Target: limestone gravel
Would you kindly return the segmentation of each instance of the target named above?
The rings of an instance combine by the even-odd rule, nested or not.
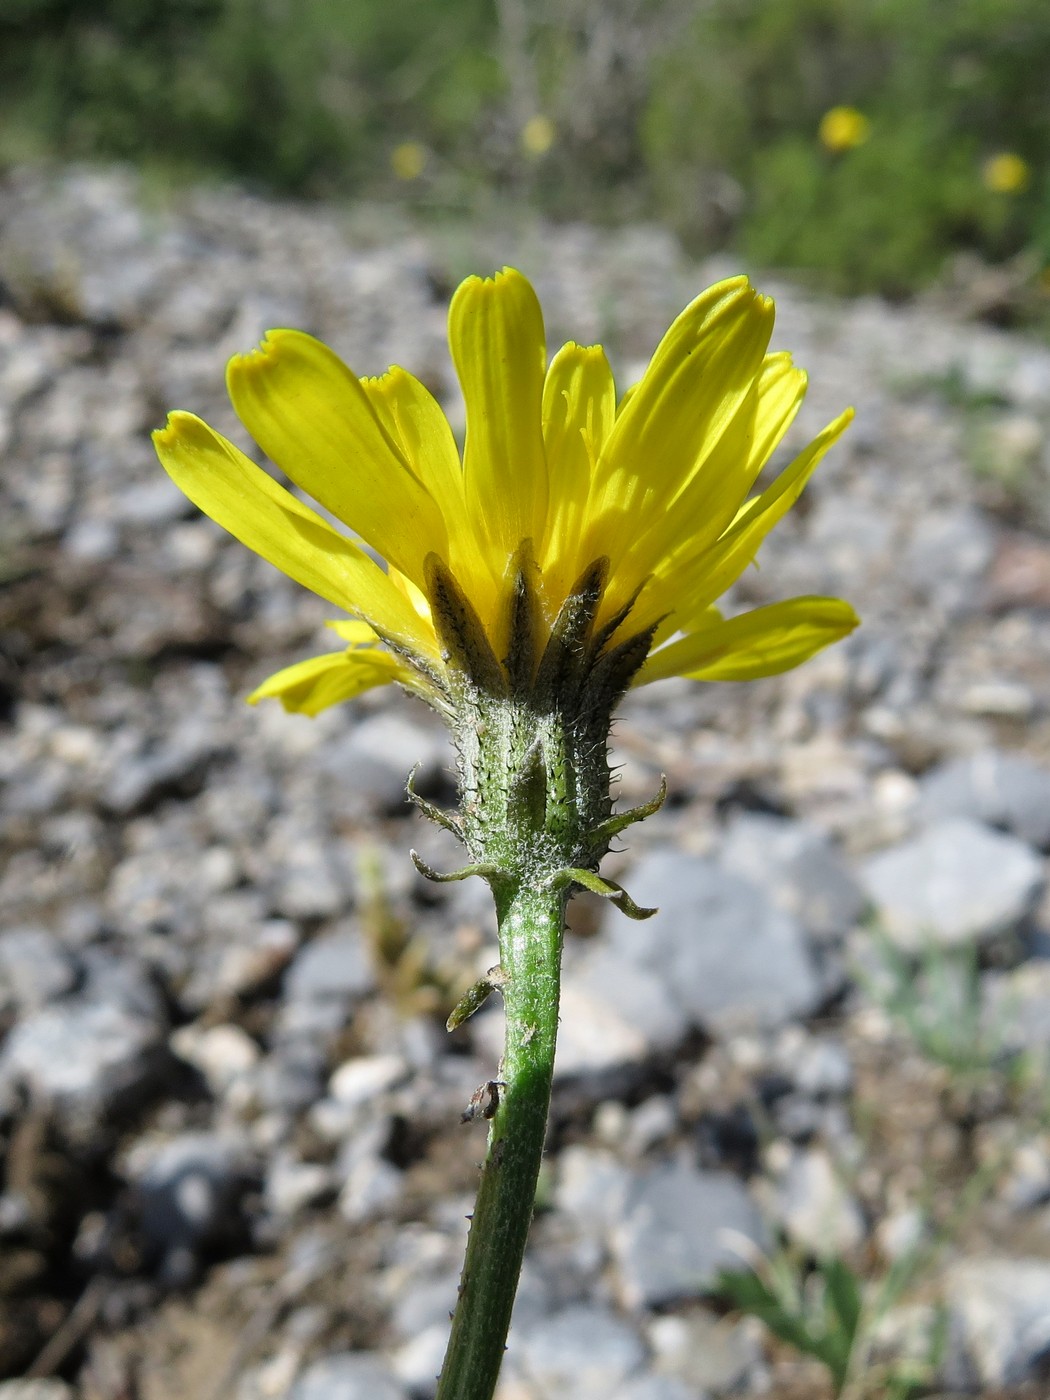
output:
[[[54,1333],[81,1282],[109,1279],[104,1317],[64,1363],[66,1382],[26,1381],[27,1395],[95,1400],[91,1374],[168,1400],[223,1372],[215,1337],[244,1337],[243,1396],[426,1398],[447,1322],[485,1128],[457,1123],[472,1090],[496,1074],[502,1017],[498,1002],[447,1039],[441,1026],[455,997],[497,958],[485,887],[428,887],[406,860],[409,845],[439,866],[457,856],[403,801],[408,768],[433,801],[452,801],[448,742],[435,716],[403,697],[379,693],[312,721],[241,701],[270,670],[331,646],[326,608],[201,519],[161,475],[147,437],[170,407],[193,409],[252,451],[224,398],[222,365],[274,325],[297,325],[328,340],[360,374],[400,362],[421,376],[462,429],[463,408],[445,348],[445,303],[459,274],[515,262],[536,280],[552,342],[606,340],[621,384],[629,383],[680,306],[737,262],[690,263],[663,229],[543,225],[528,215],[450,233],[389,210],[297,206],[218,186],[151,201],[130,171],[23,167],[0,176],[0,784],[0,1376],[18,1376]],[[839,591],[858,605],[864,627],[801,671],[745,687],[670,683],[628,696],[615,737],[621,802],[645,801],[667,773],[670,800],[607,865],[658,917],[637,925],[585,898],[573,903],[545,1209],[539,1213],[515,1322],[550,1375],[602,1357],[581,1340],[604,1327],[624,1365],[599,1379],[610,1400],[678,1400],[778,1392],[788,1362],[696,1301],[722,1261],[721,1226],[772,1245],[757,1203],[773,1189],[798,1238],[815,1249],[835,1183],[836,1245],[865,1272],[928,1232],[919,1205],[959,1199],[970,1154],[994,1150],[1010,1165],[931,1290],[952,1312],[944,1385],[1007,1386],[1038,1373],[1048,1245],[1038,1163],[1014,1146],[1039,1142],[1034,1068],[1047,1053],[1045,858],[1050,785],[1050,347],[1031,336],[962,321],[942,300],[836,302],[755,272],[778,302],[777,340],[810,372],[810,393],[784,457],[851,401],[859,418],[726,602],[730,611],[800,593]],[[928,1005],[908,1025],[904,988],[931,985],[927,933],[953,958],[952,1025],[977,1026],[990,1051],[974,1083],[915,1050],[958,1045]],[[143,1251],[135,1193],[151,1179],[171,1210]],[[879,954],[869,915],[898,941],[893,977],[859,975]],[[981,471],[991,454],[1017,466],[1009,486]]]

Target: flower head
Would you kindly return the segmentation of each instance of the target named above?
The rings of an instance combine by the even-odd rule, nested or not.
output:
[[[300,331],[272,330],[258,349],[230,361],[226,378],[233,405],[250,434],[292,481],[348,529],[336,530],[198,417],[175,411],[154,441],[170,476],[202,510],[278,568],[351,616],[332,625],[346,646],[289,667],[263,684],[251,698],[279,697],[287,708],[309,714],[395,680],[451,714],[464,678],[478,691],[535,694],[544,705],[612,705],[626,687],[680,674],[700,680],[739,680],[785,671],[851,631],[858,621],[850,605],[833,598],[797,597],[724,620],[715,603],[753,560],[767,534],[794,504],[818,463],[851,420],[851,409],[840,414],[760,493],[751,490],[801,405],[807,379],[785,352],[767,353],[774,305],[739,276],[707,288],[672,323],[639,382],[618,400],[602,347],[565,344],[547,364],[542,316],[535,292],[522,274],[508,268],[491,279],[470,278],[457,289],[449,311],[449,343],[467,407],[463,458],[440,405],[422,383],[400,367],[359,380],[328,347]]]
[[[819,125],[818,134],[822,145],[830,152],[837,154],[850,150],[866,142],[870,134],[870,123],[869,118],[855,108],[848,106],[836,106],[825,113]]]
[[[536,113],[527,120],[521,130],[521,139],[522,147],[528,155],[535,157],[543,156],[552,148],[556,135],[556,129],[552,120],[546,114]]]
[[[1008,194],[1019,194],[1026,190],[1030,182],[1030,171],[1027,162],[1015,152],[1000,152],[986,160],[982,168],[982,177],[985,187],[993,193]]]
[[[417,179],[423,172],[427,162],[427,152],[425,147],[417,141],[405,141],[395,146],[390,154],[390,166],[397,179],[407,182]]]

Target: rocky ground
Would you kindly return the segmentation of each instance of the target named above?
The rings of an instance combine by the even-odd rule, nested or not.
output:
[[[0,1371],[2,1400],[280,1400],[421,1400],[433,1394],[485,1132],[459,1114],[498,1056],[498,1008],[446,1036],[442,1021],[462,988],[495,960],[485,887],[425,885],[408,862],[410,845],[438,863],[449,853],[404,802],[405,772],[418,761],[423,792],[451,802],[447,742],[429,711],[388,692],[312,721],[242,704],[248,688],[279,665],[323,648],[326,609],[200,519],[160,472],[147,437],[170,407],[191,408],[240,439],[222,390],[223,362],[274,325],[304,326],[332,343],[360,373],[405,363],[462,416],[444,345],[444,304],[460,275],[514,261],[537,282],[552,339],[603,339],[628,383],[672,315],[723,267],[690,267],[660,230],[409,228],[388,212],[309,210],[216,190],[160,201],[122,172],[10,172],[0,184],[0,668],[3,873],[0,877]],[[865,618],[854,637],[795,674],[745,687],[665,683],[628,698],[616,735],[622,801],[644,800],[667,773],[670,800],[608,865],[658,917],[639,926],[580,899],[573,908],[550,1150],[500,1400],[674,1400],[831,1395],[828,1368],[733,1309],[717,1272],[754,1259],[822,1332],[821,1289],[850,1270],[866,1299],[853,1341],[853,1395],[1045,1395],[1050,1337],[1050,907],[1044,896],[1050,820],[1050,348],[965,319],[959,304],[840,303],[759,278],[778,297],[778,338],[812,374],[797,442],[851,401],[858,421],[736,594],[741,605],[812,590],[848,596]]]

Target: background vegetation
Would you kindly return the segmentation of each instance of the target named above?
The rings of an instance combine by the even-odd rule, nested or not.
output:
[[[1050,6],[1043,0],[644,0],[165,0],[4,0],[0,10],[0,162],[43,156],[129,159],[181,175],[211,172],[301,196],[398,197],[437,213],[465,213],[515,194],[554,216],[616,219],[653,216],[670,223],[696,252],[731,246],[759,264],[813,270],[839,289],[906,293],[940,274],[948,257],[966,249],[993,263],[1020,257],[1034,287],[1050,261]],[[838,105],[857,109],[868,121],[866,140],[834,151],[819,140],[821,118]],[[1004,151],[1021,157],[1013,189],[989,188],[988,161]]]

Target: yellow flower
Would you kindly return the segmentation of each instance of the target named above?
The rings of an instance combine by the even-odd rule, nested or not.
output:
[[[870,120],[862,113],[851,106],[836,106],[825,113],[818,128],[819,139],[824,147],[832,153],[841,153],[854,148],[866,142],[870,134]]]
[[[492,279],[468,278],[454,294],[449,313],[449,343],[467,407],[463,460],[443,411],[424,385],[400,367],[360,380],[326,346],[300,331],[272,330],[258,349],[230,361],[226,378],[233,405],[249,433],[290,479],[353,533],[340,533],[195,415],[176,411],[154,438],[161,462],[177,484],[204,512],[286,574],[353,617],[333,625],[347,647],[294,665],[267,680],[250,698],[279,697],[287,708],[309,714],[394,680],[448,711],[466,648],[476,660],[474,681],[497,688],[529,683],[553,635],[636,684],[678,675],[704,680],[739,680],[785,671],[851,631],[858,621],[849,604],[831,598],[797,597],[724,620],[714,604],[752,562],[765,536],[794,504],[823,455],[847,427],[853,411],[840,413],[760,494],[751,489],[800,407],[807,381],[786,352],[767,353],[775,308],[740,275],[703,291],[670,326],[640,381],[617,402],[611,370],[601,347],[567,343],[547,365],[541,309],[524,276],[507,268]],[[611,657],[626,646],[633,664],[617,671]]]
[[[422,173],[426,165],[427,153],[425,147],[418,142],[408,141],[399,144],[392,149],[390,156],[390,162],[393,172],[398,179],[408,182],[417,179]]]
[[[987,159],[982,168],[982,177],[985,187],[994,193],[1009,194],[1018,194],[1027,189],[1030,181],[1030,168],[1021,156],[1013,152],[1001,152]]]
[[[521,132],[521,140],[524,150],[531,156],[541,156],[547,153],[553,144],[556,132],[553,121],[545,114],[536,114],[527,120]]]

